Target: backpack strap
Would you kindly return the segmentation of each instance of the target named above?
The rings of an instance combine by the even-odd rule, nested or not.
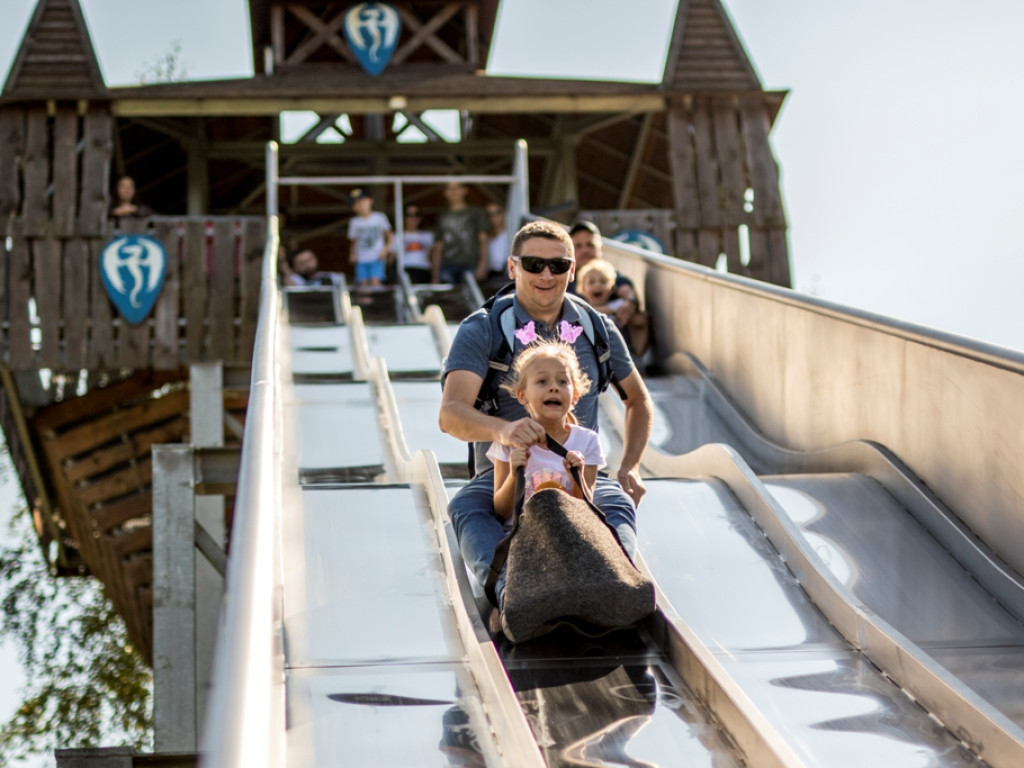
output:
[[[584,300],[575,294],[567,293],[566,297],[574,301],[579,314],[581,327],[594,348],[599,372],[598,391],[602,392],[611,384],[619,395],[620,399],[626,400],[627,396],[618,379],[614,374],[611,367],[611,346],[606,327],[603,320],[593,308]]]
[[[502,295],[500,291],[485,304],[491,324],[491,350],[488,362],[488,366],[475,403],[476,409],[489,414],[497,412],[498,382],[511,368],[513,356],[515,324],[516,320],[512,307],[511,298],[498,301]]]

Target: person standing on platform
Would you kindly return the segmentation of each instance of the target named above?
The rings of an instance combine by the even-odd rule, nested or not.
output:
[[[350,241],[349,261],[355,268],[355,288],[380,287],[385,281],[387,259],[393,248],[393,236],[390,223],[385,214],[373,210],[373,198],[366,189],[353,189],[350,195],[350,204],[356,215],[350,219],[347,233]]]
[[[143,218],[155,215],[155,211],[148,206],[136,201],[136,185],[132,176],[123,175],[118,178],[115,190],[116,200],[111,209],[109,215],[111,219],[128,218]]]
[[[507,280],[507,262],[509,255],[509,239],[506,224],[506,217],[504,208],[495,202],[486,206],[486,213],[488,225],[488,274],[485,280],[484,290],[485,294],[492,293],[502,286]]]
[[[436,231],[436,240],[431,254],[433,282],[461,283],[466,273],[473,274],[479,282],[486,278],[488,269],[488,241],[486,220],[482,209],[467,204],[466,199],[468,188],[460,182],[448,182],[444,192],[449,208],[440,215]]]
[[[401,245],[402,265],[412,284],[422,284],[429,283],[432,275],[430,253],[435,241],[434,234],[431,230],[421,229],[423,217],[421,207],[417,204],[411,203],[405,206],[403,232],[403,241]]]

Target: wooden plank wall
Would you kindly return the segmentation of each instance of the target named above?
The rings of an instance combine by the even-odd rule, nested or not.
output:
[[[262,218],[177,218],[155,217],[147,220],[126,220],[110,236],[131,232],[151,235],[163,244],[167,255],[167,270],[162,290],[148,318],[135,327],[125,322],[105,292],[99,268],[100,253],[107,239],[86,238],[25,237],[18,222],[14,223],[6,275],[0,274],[0,283],[6,282],[8,318],[1,340],[3,359],[14,370],[51,369],[58,372],[111,370],[119,368],[168,370],[199,361],[250,362],[258,312],[259,286],[265,234]]]
[[[185,371],[164,372],[140,371],[129,377],[74,398],[41,408],[32,418],[31,427],[41,444],[64,524],[90,574],[100,579],[120,615],[125,619],[128,632],[148,661],[152,651],[152,468],[151,449],[154,444],[188,442],[190,400]],[[225,390],[225,409],[237,422],[244,422],[248,390]],[[226,432],[226,445],[238,445],[238,439]]]
[[[786,231],[787,224],[779,185],[779,171],[768,141],[770,126],[767,108],[758,94],[679,97],[673,100],[668,113],[669,157],[672,170],[676,211],[675,255],[714,268],[723,253],[726,258],[728,271],[789,287],[791,282]],[[746,239],[747,247],[741,247],[741,237]]]
[[[71,106],[50,113],[43,107],[0,109],[0,233],[11,238],[0,254],[0,359],[14,371],[47,368],[56,372],[101,371],[124,368],[169,370],[201,360],[249,363],[256,326],[265,226],[262,218],[186,218],[156,217],[146,220],[107,221],[112,123],[108,112],[77,113]],[[150,316],[136,327],[125,323],[105,293],[98,265],[102,248],[114,235],[145,232],[164,243],[168,261],[164,285]]]

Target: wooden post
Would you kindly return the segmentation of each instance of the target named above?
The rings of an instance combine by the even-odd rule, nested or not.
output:
[[[195,752],[198,741],[196,663],[196,626],[195,603],[196,592],[194,531],[195,523],[194,467],[191,446],[178,444],[153,445],[153,590],[154,747],[156,752]]]

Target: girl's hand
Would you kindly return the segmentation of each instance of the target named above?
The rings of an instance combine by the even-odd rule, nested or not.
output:
[[[521,467],[525,467],[529,458],[529,448],[513,448],[510,452],[510,457],[509,462],[511,470],[514,471]]]
[[[569,451],[564,460],[564,465],[567,471],[571,471],[574,467],[582,471],[585,465],[584,457],[582,453],[578,451]]]

